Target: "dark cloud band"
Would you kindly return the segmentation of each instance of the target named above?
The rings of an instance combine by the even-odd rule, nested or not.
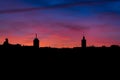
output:
[[[74,6],[78,6],[82,5],[80,6],[85,5],[95,5],[104,3],[109,2],[113,2],[118,1],[120,0],[104,0],[100,1],[94,1],[80,2],[75,3],[61,4],[55,5],[42,7],[32,8],[16,9],[6,10],[0,10],[0,14],[6,14],[13,13],[24,12],[38,10],[44,10],[51,9],[64,8]]]

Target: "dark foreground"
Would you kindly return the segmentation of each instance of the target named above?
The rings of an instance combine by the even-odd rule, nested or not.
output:
[[[106,64],[107,63],[113,63],[113,62],[115,63],[119,61],[120,57],[120,48],[84,48],[86,49],[78,48],[72,48],[74,49],[66,48],[62,49],[52,48],[42,48],[38,49],[32,48],[0,48],[0,53],[2,61],[11,62],[20,63],[18,62],[29,63],[35,63],[44,62],[48,63],[55,62],[57,63],[62,62],[73,63],[71,62],[76,63],[74,62],[83,63],[81,62],[86,63],[100,63],[98,62],[102,63],[102,62]]]
[[[5,73],[11,74],[11,72],[17,73],[21,73],[25,75],[30,73],[31,74],[38,73],[35,75],[38,75],[40,73],[48,73],[48,75],[52,75],[50,74],[53,73],[54,70],[54,75],[61,72],[61,74],[65,74],[64,75],[77,73],[77,74],[81,73],[82,75],[86,74],[91,75],[94,77],[98,74],[104,74],[107,78],[107,76],[105,75],[117,73],[114,71],[118,71],[120,62],[120,48],[89,48],[81,49],[83,48],[65,49],[47,48],[42,48],[38,49],[32,48],[0,48],[0,62],[1,70]],[[101,76],[102,75],[97,75],[100,76],[97,78],[100,78]],[[85,76],[84,78],[89,78]],[[71,71],[75,71],[74,73]],[[60,75],[58,78],[61,77]],[[91,74],[94,73],[94,75]],[[70,75],[69,77],[71,77]],[[66,73],[65,72],[66,70]]]

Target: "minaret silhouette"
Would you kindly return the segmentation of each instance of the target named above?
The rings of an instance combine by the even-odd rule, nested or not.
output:
[[[35,48],[39,48],[39,39],[37,38],[37,34],[35,34],[36,36],[34,40],[33,41],[33,45]]]
[[[83,38],[81,41],[81,46],[82,48],[86,48],[86,40],[84,35]]]

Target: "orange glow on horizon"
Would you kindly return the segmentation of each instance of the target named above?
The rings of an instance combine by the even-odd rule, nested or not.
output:
[[[81,40],[72,41],[72,39],[63,38],[55,36],[50,36],[52,37],[49,37],[45,39],[39,39],[40,43],[40,45],[39,43],[40,47],[49,47],[64,48],[70,48],[77,47],[81,47]],[[25,37],[21,38],[9,37],[8,40],[9,38],[9,43],[12,44],[21,44],[23,47],[23,45],[26,46],[33,46],[33,40],[34,38],[29,39],[25,39]],[[98,40],[96,39],[94,40],[93,40],[87,39],[87,47],[92,46],[99,47],[104,46],[108,47],[114,44],[115,43],[111,43],[113,42],[107,40],[103,42],[102,41],[98,41]],[[3,36],[0,40],[0,44],[2,45],[5,39],[5,36],[3,39]],[[95,41],[95,40],[97,40],[97,41]]]

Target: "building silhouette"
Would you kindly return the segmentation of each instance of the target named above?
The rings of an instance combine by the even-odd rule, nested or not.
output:
[[[9,44],[8,38],[6,38],[3,44],[4,46],[8,46]]]
[[[33,45],[35,48],[39,48],[39,39],[37,37],[37,33],[36,36],[33,41]]]
[[[86,40],[84,35],[81,41],[81,46],[82,48],[86,48]]]

